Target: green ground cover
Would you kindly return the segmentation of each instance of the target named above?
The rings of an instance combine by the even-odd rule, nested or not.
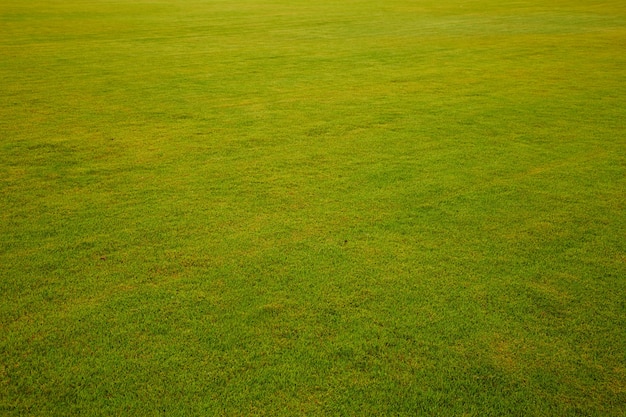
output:
[[[2,0],[0,12],[0,415],[312,415],[623,416],[626,412],[626,7],[622,1],[368,0],[157,0]]]

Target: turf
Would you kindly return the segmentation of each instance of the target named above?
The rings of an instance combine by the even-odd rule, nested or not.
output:
[[[3,0],[0,4],[0,344],[0,414],[4,416],[117,415],[308,415],[623,416],[626,412],[626,8],[622,1],[368,0],[321,1],[201,0]]]

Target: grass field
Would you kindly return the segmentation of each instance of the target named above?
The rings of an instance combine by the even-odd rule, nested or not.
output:
[[[623,1],[567,0],[332,0],[1,0],[0,13],[0,416],[130,415],[135,416],[258,415],[625,416],[626,405],[626,6]]]

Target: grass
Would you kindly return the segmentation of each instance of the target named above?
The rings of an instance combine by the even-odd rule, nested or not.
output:
[[[626,413],[626,218],[625,214],[626,168],[626,9],[621,1],[359,0],[305,2],[288,0],[177,1],[3,0],[0,6],[0,374],[0,415],[495,415],[621,416]]]

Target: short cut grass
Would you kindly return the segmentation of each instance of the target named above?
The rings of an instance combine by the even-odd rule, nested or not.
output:
[[[115,415],[270,415],[623,416],[626,412],[626,129],[626,8],[623,1],[561,0],[386,0],[208,0],[1,0],[0,15],[0,414],[8,416]]]

